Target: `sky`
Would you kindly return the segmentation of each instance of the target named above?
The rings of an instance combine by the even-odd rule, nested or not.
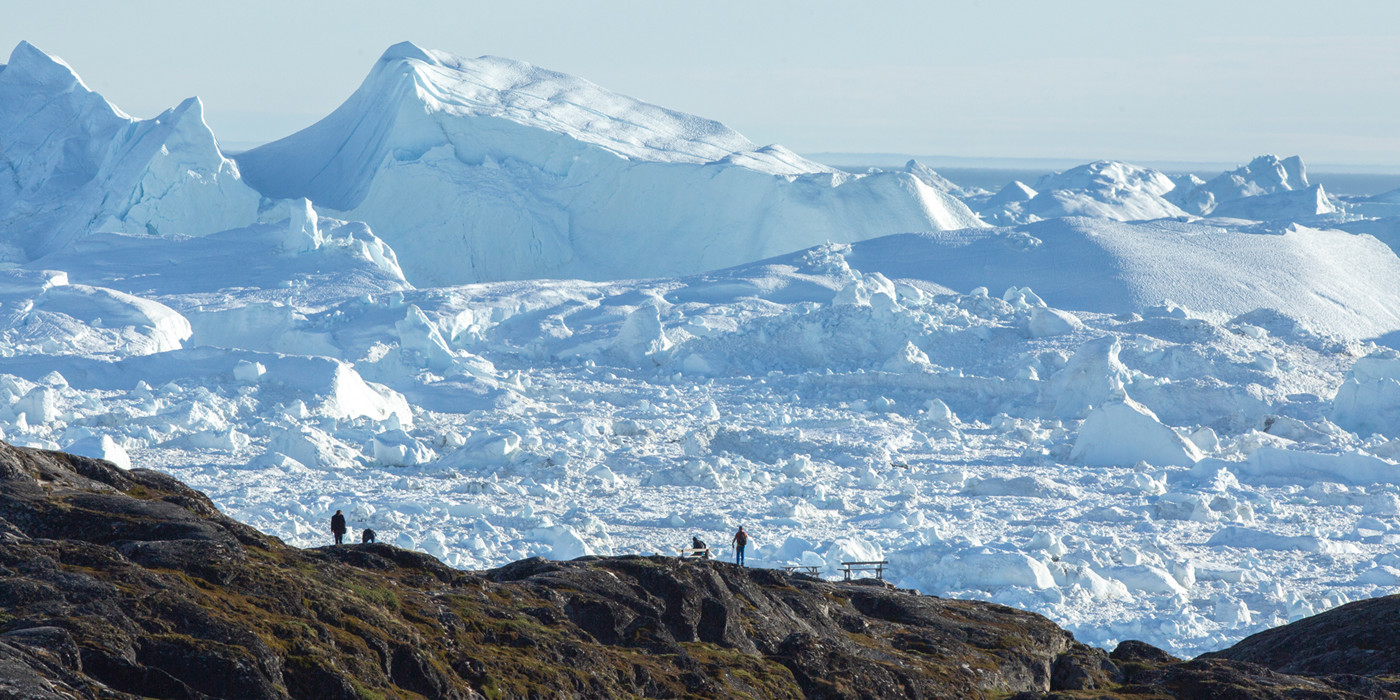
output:
[[[208,122],[225,146],[244,147],[286,136],[328,114],[354,90],[386,47],[403,40],[465,56],[500,55],[580,76],[617,92],[724,122],[759,144],[779,143],[801,153],[887,153],[988,159],[1121,160],[1143,163],[1243,163],[1258,154],[1301,155],[1308,164],[1347,164],[1400,172],[1400,5],[1390,0],[1319,3],[1292,0],[1158,3],[1082,1],[806,2],[473,2],[430,0],[400,2],[245,0],[230,2],[0,0],[0,53],[25,40],[67,61],[91,88],[134,117],[151,117],[194,94],[204,100]]]

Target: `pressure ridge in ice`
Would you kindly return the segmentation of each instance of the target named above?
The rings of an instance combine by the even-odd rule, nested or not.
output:
[[[760,148],[720,123],[646,104],[571,76],[496,57],[466,59],[402,43],[385,52],[361,87],[330,116],[301,132],[237,156],[248,181],[269,197],[305,197],[342,218],[364,220],[394,247],[409,279],[420,285],[547,277],[600,279],[681,274],[743,263],[829,241],[854,241],[902,231],[978,227],[981,223],[962,202],[904,172],[857,176],[838,172],[774,146]]]

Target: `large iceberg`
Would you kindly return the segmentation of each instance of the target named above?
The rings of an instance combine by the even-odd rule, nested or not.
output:
[[[390,47],[355,94],[329,116],[301,132],[237,156],[247,181],[275,198],[305,197],[342,218],[366,221],[393,246],[409,279],[418,285],[548,277],[609,279],[689,273],[734,265],[830,241],[849,242],[897,232],[975,227],[983,224],[963,203],[906,172],[851,175],[811,162],[777,146],[759,148],[721,123],[651,105],[604,89],[579,78],[498,57],[466,59],[405,43]]]
[[[9,176],[0,178],[0,261],[25,262],[55,251],[92,232],[201,235],[246,225],[256,220],[261,196],[240,180],[236,164],[223,156],[212,133],[204,121],[202,103],[194,97],[150,120],[132,119],[88,88],[66,64],[21,41],[0,73],[0,163]]]

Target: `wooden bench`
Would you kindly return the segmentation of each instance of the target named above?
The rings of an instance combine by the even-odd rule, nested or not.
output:
[[[781,567],[785,572],[792,573],[803,573],[814,576],[819,574],[819,566],[793,565],[787,565]]]
[[[841,562],[842,570],[845,581],[850,581],[854,572],[867,571],[873,571],[876,579],[883,580],[883,573],[886,566],[890,563],[886,560],[880,561],[863,561]]]
[[[698,558],[709,559],[710,557],[711,548],[707,547],[700,548],[682,548],[678,549],[678,556],[683,558],[686,557],[694,556]]]

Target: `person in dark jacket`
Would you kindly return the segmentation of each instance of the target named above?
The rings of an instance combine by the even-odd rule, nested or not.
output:
[[[732,542],[735,547],[735,554],[736,564],[744,566],[744,550],[748,540],[748,536],[742,525],[741,525],[733,537]]]
[[[362,533],[362,543],[367,544],[376,542],[376,534],[373,529],[365,528]]]
[[[331,518],[331,529],[334,536],[334,540],[336,545],[342,544],[343,537],[347,531],[346,520],[339,508]]]
[[[702,557],[708,560],[709,556],[706,544],[697,536],[692,536],[692,548],[696,550],[707,550],[705,551],[697,551],[692,554],[693,557]]]

